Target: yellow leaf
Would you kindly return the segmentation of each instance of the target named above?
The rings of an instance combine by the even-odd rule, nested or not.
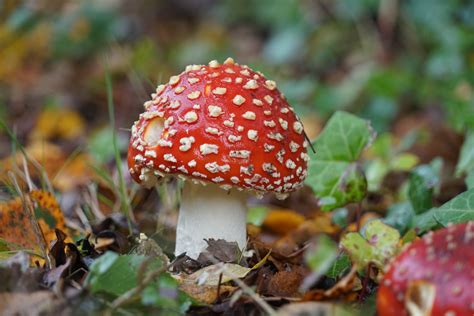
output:
[[[44,109],[38,117],[36,125],[31,134],[31,138],[34,140],[49,140],[57,138],[68,140],[72,140],[83,135],[85,131],[85,123],[82,117],[77,112],[62,108],[55,108],[53,109]]]
[[[282,209],[280,210],[272,210],[268,212],[266,217],[262,225],[264,228],[279,234],[285,234],[297,228],[301,224],[305,221],[305,217],[302,215],[295,212],[291,210]]]

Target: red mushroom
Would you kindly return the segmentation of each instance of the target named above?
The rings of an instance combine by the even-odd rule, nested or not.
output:
[[[189,257],[196,258],[206,246],[204,238],[212,238],[236,241],[241,248],[246,245],[246,196],[243,191],[251,191],[260,195],[266,192],[274,192],[281,198],[301,187],[306,175],[308,156],[306,151],[307,143],[304,136],[303,125],[273,81],[267,79],[260,73],[238,64],[229,58],[222,65],[212,60],[208,66],[192,65],[179,75],[171,77],[167,84],[159,85],[151,100],[144,103],[146,110],[134,124],[129,149],[128,162],[131,174],[135,180],[147,186],[153,186],[158,178],[177,175],[185,180],[177,228],[176,255],[186,252]]]
[[[473,247],[474,235],[474,221],[468,223],[453,225],[435,232],[430,232],[421,239],[413,242],[392,262],[380,285],[377,298],[377,308],[379,316],[422,315],[463,316],[474,316],[474,251]]]

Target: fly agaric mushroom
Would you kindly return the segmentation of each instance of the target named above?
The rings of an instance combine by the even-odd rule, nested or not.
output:
[[[422,239],[414,241],[392,262],[380,285],[377,298],[377,308],[379,316],[422,315],[436,315],[449,316],[474,315],[474,252],[472,247],[474,239],[474,221],[462,224],[451,225],[446,228],[426,234]]]
[[[133,125],[129,149],[128,160],[131,175],[138,182],[149,187],[154,185],[159,178],[176,175],[185,180],[183,189],[178,221],[175,254],[185,253],[192,258],[197,258],[200,252],[206,248],[205,238],[223,239],[230,242],[235,241],[242,249],[246,243],[246,190],[261,195],[267,192],[274,192],[280,198],[285,198],[288,193],[301,187],[307,173],[307,147],[302,124],[274,82],[265,78],[260,72],[255,72],[247,66],[239,65],[229,58],[222,65],[212,60],[208,66],[200,65],[187,66],[184,72],[170,78],[167,84],[158,86],[150,101],[144,102],[145,111]]]

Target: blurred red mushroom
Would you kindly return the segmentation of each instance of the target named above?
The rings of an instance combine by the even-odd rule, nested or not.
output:
[[[408,246],[391,264],[381,283],[378,293],[377,302],[377,311],[380,316],[421,315],[462,316],[474,316],[474,221],[468,223],[453,225],[435,232],[431,232]]]
[[[205,237],[237,242],[242,249],[246,243],[246,194],[242,191],[251,191],[259,195],[268,192],[275,192],[279,198],[285,198],[288,193],[301,187],[306,175],[308,156],[306,151],[307,143],[304,136],[303,125],[273,81],[267,79],[261,74],[228,58],[222,65],[213,60],[207,65],[190,65],[180,75],[172,76],[167,84],[158,86],[150,101],[145,102],[145,111],[132,128],[128,159],[131,174],[135,180],[146,186],[155,185],[157,178],[177,175],[185,180],[177,228],[176,255],[185,253],[195,259],[206,246]]]

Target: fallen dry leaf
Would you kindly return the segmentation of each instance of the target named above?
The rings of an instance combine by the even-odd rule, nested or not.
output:
[[[43,141],[46,140],[58,139],[73,140],[85,134],[85,123],[83,118],[76,112],[62,107],[56,108],[45,108],[38,116],[36,125],[30,135],[30,139]]]
[[[78,154],[72,157],[68,157],[59,146],[46,142],[35,141],[27,146],[25,150],[27,156],[31,161],[35,161],[44,171],[54,187],[61,191],[68,191],[75,187],[88,183],[95,176],[90,167],[90,157],[85,154]],[[18,168],[23,171],[24,154],[21,152],[17,152],[16,155],[8,157],[0,161],[0,182],[8,183],[8,171],[14,171]],[[37,167],[31,162],[28,166],[28,170],[30,177],[34,180],[42,177]],[[25,187],[24,183],[19,184]]]
[[[223,239],[209,239],[204,239],[208,245],[205,250],[199,256],[197,260],[202,265],[204,266],[216,261],[223,262],[230,262],[237,263],[241,256],[241,252],[237,243],[235,242],[229,242]]]
[[[41,190],[36,190],[24,195],[25,199],[24,202],[20,196],[7,202],[0,203],[0,238],[4,239],[13,250],[20,249],[24,249],[31,250],[35,253],[42,253],[42,249],[47,249],[52,241],[56,240],[56,236],[55,229],[59,229],[65,232],[69,231],[65,224],[64,216],[55,198],[52,193]],[[38,231],[35,227],[39,227]]]
[[[252,269],[241,266],[237,264],[229,263],[218,263],[203,268],[189,275],[184,273],[172,276],[179,282],[179,288],[190,296],[199,301],[209,304],[214,302],[223,295],[233,293],[238,287],[231,286],[224,284],[236,278],[244,278]]]
[[[263,228],[278,234],[282,235],[292,231],[305,221],[305,217],[291,210],[285,209],[275,209],[269,211],[262,225]]]
[[[335,285],[330,288],[326,290],[320,289],[316,289],[309,291],[303,296],[303,300],[308,301],[316,301],[336,299],[340,299],[344,297],[349,301],[354,300],[357,296],[356,291],[360,289],[360,280],[357,276],[357,267],[354,265],[350,272],[338,281]]]
[[[330,316],[339,315],[337,312],[337,305],[333,303],[313,302],[303,302],[299,303],[293,303],[286,305],[279,309],[276,315],[279,316]]]
[[[239,288],[237,287],[226,285],[221,285],[218,289],[218,286],[199,285],[192,283],[184,283],[179,285],[179,289],[181,290],[197,301],[208,304],[212,304],[220,297],[225,295],[229,296]]]
[[[219,279],[221,284],[226,283],[230,281],[235,278],[244,278],[252,269],[241,266],[237,264],[229,263],[218,263],[213,265],[205,267],[197,271],[190,275],[181,275],[180,277],[182,282],[187,283],[194,283],[202,285],[217,286],[219,283]]]
[[[308,241],[318,234],[323,233],[333,235],[339,232],[340,228],[332,223],[331,214],[322,212],[315,215],[314,217],[303,222],[296,228],[278,240],[273,245],[275,252],[287,256],[297,251]]]
[[[273,275],[268,282],[267,289],[265,294],[274,296],[279,297],[300,297],[299,288],[303,279],[304,279],[305,274],[302,269],[298,269],[291,271],[280,271]]]
[[[38,292],[26,293],[0,293],[0,314],[5,316],[22,315],[42,315],[52,311],[59,302],[54,293],[50,291],[36,291]]]

